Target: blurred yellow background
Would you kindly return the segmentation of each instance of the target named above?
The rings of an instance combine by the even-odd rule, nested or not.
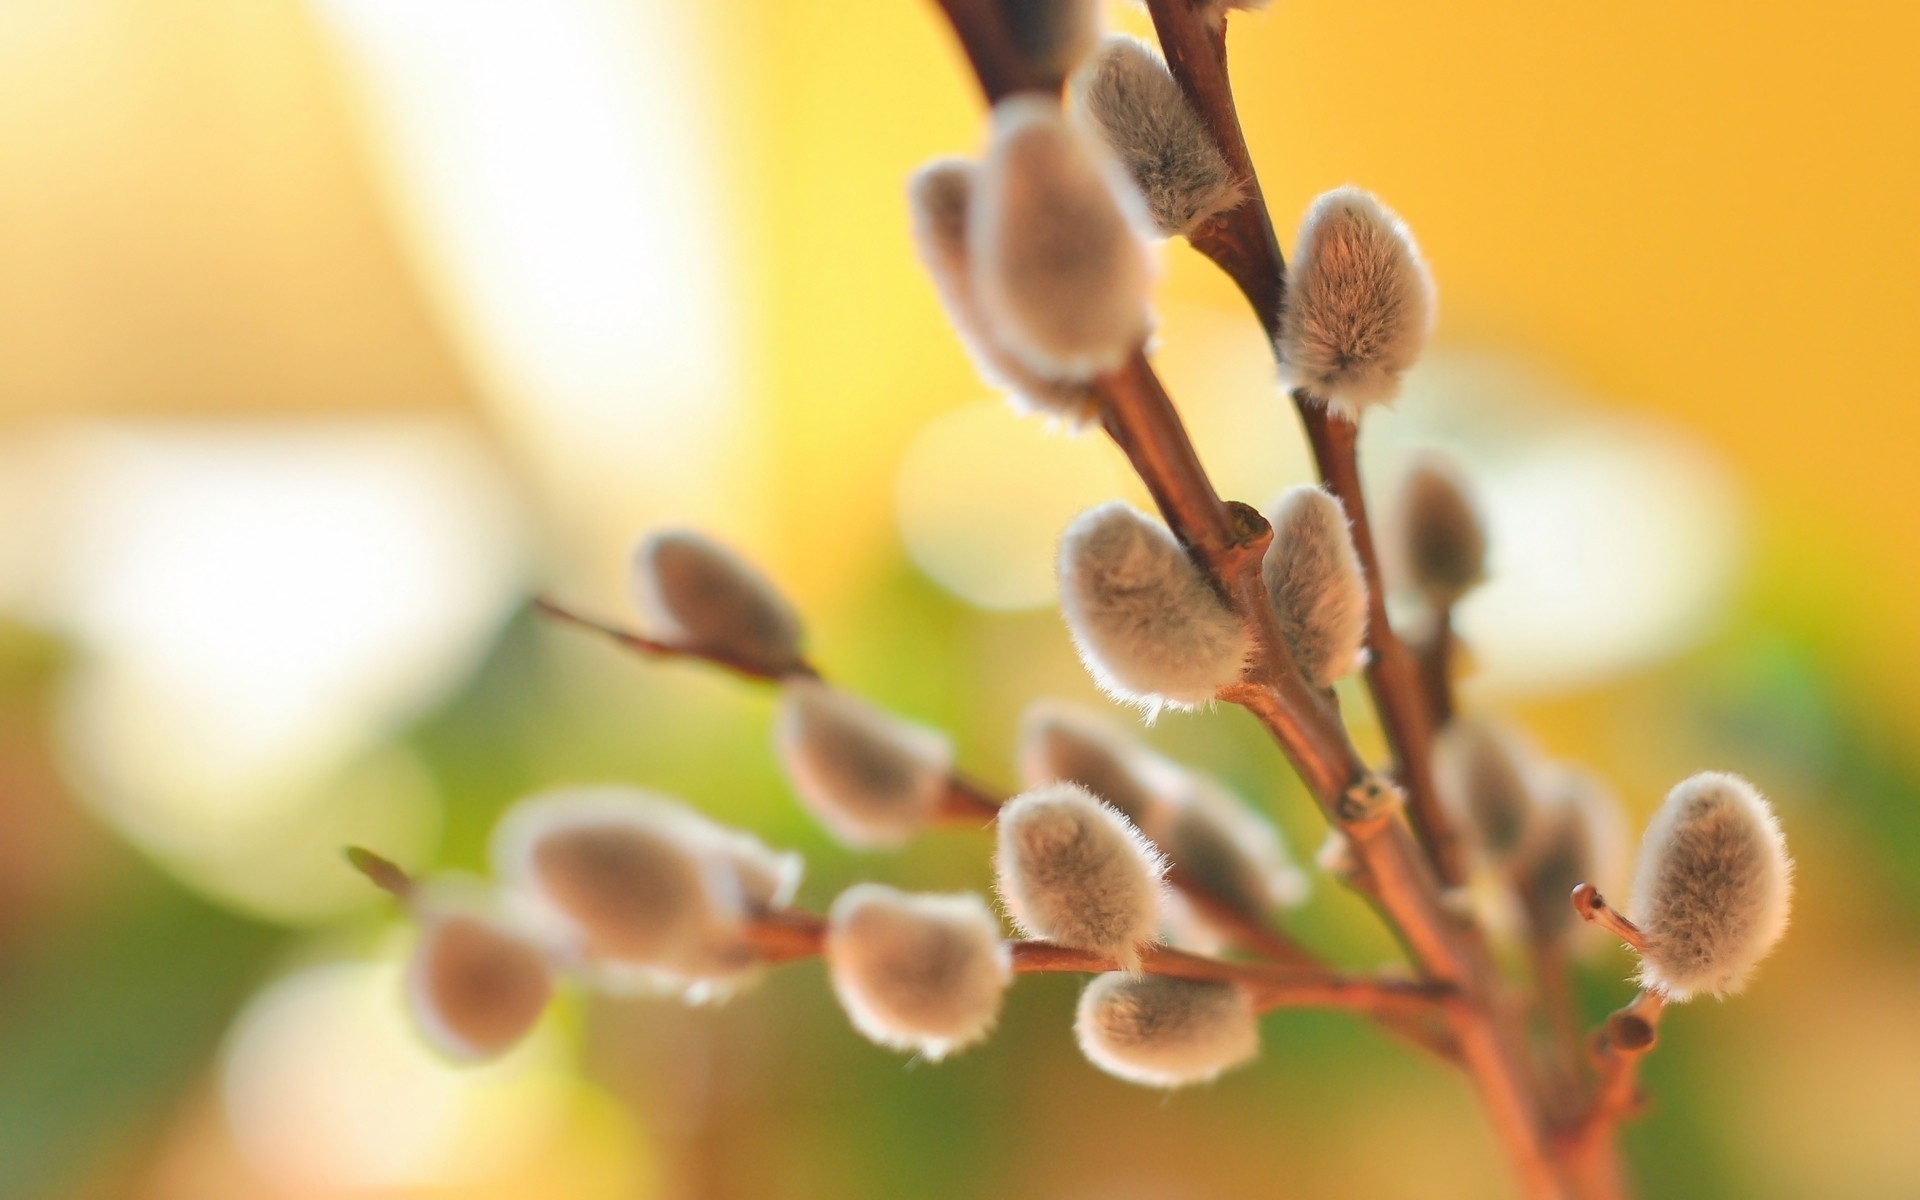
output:
[[[687,668],[640,665],[525,615],[534,590],[622,614],[626,547],[651,524],[697,522],[743,548],[792,590],[835,677],[957,736],[963,764],[1005,783],[1014,716],[1036,694],[1092,695],[1050,606],[1053,534],[1078,508],[1136,488],[1109,447],[1018,420],[986,395],[947,330],[908,242],[902,182],[925,159],[978,146],[978,95],[930,0],[704,6],[628,0],[11,0],[0,7],[0,1194],[9,1197],[423,1197],[1500,1195],[1507,1182],[1463,1085],[1336,1017],[1273,1017],[1260,1066],[1166,1102],[1092,1073],[1069,1043],[1066,981],[1023,983],[997,1040],[940,1067],[908,1066],[855,1038],[807,966],[720,1010],[570,1001],[513,1060],[472,1074],[439,1065],[401,1026],[394,969],[407,935],[336,861],[340,844],[364,839],[414,863],[477,867],[491,816],[532,787],[605,777],[666,789],[808,855],[810,906],[856,877],[949,888],[985,886],[983,845],[957,834],[881,859],[835,850],[795,812],[766,747],[767,697]],[[1489,497],[1500,577],[1462,616],[1480,668],[1470,701],[1520,715],[1548,748],[1601,769],[1641,817],[1675,778],[1707,766],[1742,770],[1774,796],[1800,863],[1799,924],[1746,998],[1679,1011],[1649,1072],[1657,1107],[1629,1141],[1646,1196],[1897,1197],[1919,1188],[1920,1032],[1920,619],[1920,475],[1905,358],[1920,318],[1920,19],[1908,5],[1278,3],[1232,22],[1240,108],[1283,241],[1314,194],[1349,181],[1376,191],[1411,224],[1441,287],[1436,348],[1397,411],[1368,421],[1375,485],[1409,446],[1442,442],[1472,464]],[[1181,244],[1165,249],[1158,359],[1226,493],[1258,503],[1305,475],[1305,456],[1239,296]],[[1303,852],[1320,834],[1284,764],[1237,713],[1167,719],[1150,736],[1267,802]],[[1304,936],[1357,964],[1389,953],[1364,912],[1328,894],[1306,912]],[[1626,960],[1601,947],[1582,983],[1595,1015],[1623,1000]]]

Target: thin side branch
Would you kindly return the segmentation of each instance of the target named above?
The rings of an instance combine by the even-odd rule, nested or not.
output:
[[[789,678],[819,678],[817,670],[806,661],[786,673],[771,672],[761,666],[721,652],[669,643],[648,637],[581,614],[541,595],[532,601],[534,609],[542,615],[599,635],[631,651],[655,659],[684,659],[704,662],[721,667],[739,676],[766,682],[778,683]]]
[[[1613,908],[1593,884],[1582,883],[1573,890],[1570,900],[1583,920],[1601,926],[1618,937],[1636,952],[1645,951],[1645,936],[1636,924]]]

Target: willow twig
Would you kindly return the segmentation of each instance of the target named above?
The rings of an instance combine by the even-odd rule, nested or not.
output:
[[[770,671],[764,666],[721,651],[681,645],[650,638],[582,614],[546,597],[535,597],[532,603],[536,611],[550,618],[597,634],[629,650],[651,658],[695,660],[721,667],[737,675],[760,681],[778,683],[791,678],[819,678],[818,670],[805,661],[784,672]]]

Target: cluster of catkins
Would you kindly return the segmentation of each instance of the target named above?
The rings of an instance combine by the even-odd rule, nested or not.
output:
[[[1242,201],[1245,192],[1154,50],[1130,39],[1093,37],[1089,3],[1029,5],[1045,18],[1015,32],[1070,81],[1070,106],[1029,94],[998,103],[981,157],[933,162],[908,189],[918,247],[953,322],[984,375],[1022,407],[1079,424],[1095,411],[1097,379],[1140,352],[1150,331],[1155,239],[1189,233]],[[1018,765],[1026,790],[997,811],[995,873],[1002,908],[1021,936],[1089,953],[1112,968],[1084,988],[1074,1028],[1088,1058],[1118,1077],[1160,1087],[1204,1081],[1256,1054],[1258,999],[1239,985],[1143,974],[1146,949],[1163,941],[1211,954],[1222,944],[1186,891],[1260,922],[1302,901],[1307,885],[1272,826],[1216,781],[1158,756],[1081,711],[1043,703],[1023,718]],[[404,890],[424,927],[409,978],[414,1011],[434,1043],[463,1058],[496,1056],[532,1028],[562,972],[592,987],[672,989],[694,998],[723,996],[751,980],[769,957],[758,932],[781,921],[800,878],[800,861],[660,797],[621,787],[554,792],[519,803],[497,827],[492,891],[433,884]],[[950,741],[822,682],[805,660],[795,611],[757,571],[699,534],[667,533],[650,538],[636,554],[635,591],[650,637],[663,646],[779,681],[775,747],[795,793],[833,835],[858,848],[895,848],[947,815],[956,784]],[[1239,681],[1252,647],[1244,621],[1162,522],[1115,501],[1081,515],[1061,535],[1058,571],[1065,622],[1088,671],[1113,698],[1153,712],[1202,707]],[[1632,890],[1643,986],[1674,1000],[1735,990],[1786,924],[1790,864],[1769,806],[1742,779],[1702,773],[1676,787],[1647,829]],[[915,894],[859,883],[831,903],[818,948],[853,1027],[878,1044],[938,1059],[989,1034],[1020,960],[983,896]],[[1433,313],[1433,287],[1405,226],[1367,193],[1345,187],[1316,200],[1300,229],[1278,341],[1297,392],[1347,418],[1390,398],[1424,342]],[[1440,783],[1483,868],[1518,894],[1535,937],[1565,938],[1574,922],[1568,890],[1603,874],[1613,806],[1590,776],[1545,764],[1513,733],[1466,716],[1439,733]],[[1322,690],[1365,663],[1369,600],[1344,509],[1325,490],[1297,486],[1270,506],[1273,537],[1262,574],[1285,649],[1306,682]],[[1428,457],[1407,473],[1385,547],[1413,593],[1442,615],[1484,576],[1487,538],[1477,509],[1453,467]],[[1336,876],[1352,870],[1337,833],[1319,859]]]

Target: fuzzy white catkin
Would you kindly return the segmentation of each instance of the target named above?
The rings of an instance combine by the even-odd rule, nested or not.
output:
[[[1109,973],[1094,977],[1082,992],[1076,1015],[1075,1034],[1084,1055],[1099,1068],[1121,1079],[1151,1087],[1171,1088],[1205,1082],[1256,1057],[1259,1049],[1257,1016],[1248,993],[1232,984]]]
[[[925,828],[944,795],[952,763],[951,743],[940,733],[902,720],[816,680],[795,680],[786,685],[775,724],[776,749],[791,784],[811,812],[840,840],[859,848],[899,846]]]
[[[479,1062],[499,1057],[521,1041],[539,1020],[554,990],[553,972],[544,947],[528,932],[512,922],[469,905],[429,904],[406,974],[407,1007],[425,1038],[445,1055],[462,1061]]]
[[[802,626],[793,608],[765,576],[734,553],[698,532],[670,529],[645,538],[634,554],[633,581],[635,599],[653,636],[672,645],[719,654],[773,674],[786,674],[801,665]]]
[[[1062,609],[1080,657],[1098,684],[1111,696],[1155,712],[1161,707],[1196,708],[1210,702],[1218,691],[1240,679],[1252,644],[1244,626],[1165,526],[1116,500],[1076,517],[1062,535],[1058,566]]]
[[[1338,499],[1320,488],[1302,485],[1285,492],[1268,513],[1275,534],[1263,560],[1263,578],[1288,649],[1302,675],[1315,686],[1324,689],[1365,662],[1368,621],[1368,595],[1345,511]]]
[[[840,894],[829,911],[825,955],[832,987],[855,1028],[867,1038],[885,1047],[915,1052],[934,1062],[990,1034],[1012,977],[1011,960],[997,921],[980,896],[908,894],[880,884],[862,883]]]
[[[1463,472],[1452,459],[1436,451],[1423,452],[1409,461],[1393,510],[1390,546],[1398,573],[1422,593],[1431,609],[1445,611],[1485,578],[1488,541],[1484,519]]]
[[[1279,344],[1294,385],[1351,419],[1368,406],[1390,401],[1399,389],[1401,374],[1415,362],[1430,332],[1434,309],[1433,284],[1405,225],[1365,190],[1345,186],[1318,197],[1305,218],[1290,271]]]
[[[1692,776],[1675,787],[1647,826],[1636,871],[1631,916],[1645,937],[1640,976],[1641,985],[1681,1002],[1701,993],[1722,996],[1740,991],[1754,966],[1772,950],[1784,932],[1790,915],[1792,866],[1778,822],[1769,804],[1749,782],[1730,774],[1708,772]]]
[[[1129,969],[1138,967],[1141,946],[1153,942],[1159,931],[1165,861],[1131,821],[1078,786],[1058,783],[1021,794],[1002,809],[998,817],[995,868],[998,891],[1017,927],[1028,936],[1107,955]]]
[[[1515,730],[1487,719],[1461,716],[1448,725],[1434,741],[1435,781],[1442,800],[1463,822],[1473,843],[1491,863],[1509,863],[1522,843],[1537,804],[1535,774],[1539,770],[1537,753]]]
[[[1585,928],[1569,899],[1573,888],[1582,883],[1593,883],[1603,892],[1611,892],[1619,853],[1621,819],[1617,803],[1602,781],[1584,772],[1560,768],[1537,788],[1538,803],[1514,862],[1524,886],[1523,898],[1533,930],[1547,938],[1561,938]]]
[[[746,908],[740,877],[734,864],[714,848],[711,823],[674,802],[638,789],[608,786],[564,789],[537,795],[515,805],[494,829],[493,851],[496,873],[507,886],[524,894],[574,932],[585,958],[630,966],[672,969],[700,956],[706,949],[733,936]]]
[[[1099,146],[1069,123],[1054,103],[1029,94],[1004,99],[994,108],[992,141],[976,176],[966,220],[973,292],[988,329],[996,341],[1038,375],[1062,381],[1084,380],[1118,366],[1143,343],[1149,328],[1148,295],[1154,272],[1151,251],[1141,232],[1149,222],[1132,184]]]
[[[1208,219],[1237,205],[1244,196],[1243,187],[1160,57],[1141,41],[1124,35],[1106,38],[1074,79],[1076,113],[1118,158],[1138,189],[1159,232],[1167,236],[1183,236]]]
[[[1153,833],[1156,843],[1187,880],[1249,915],[1265,915],[1277,909],[1293,908],[1305,900],[1309,889],[1308,877],[1291,859],[1277,829],[1216,780],[1189,771],[1160,828]]]
[[[1076,707],[1042,700],[1030,706],[1021,719],[1017,751],[1019,772],[1024,786],[1035,787],[1054,782],[1074,782],[1114,808],[1149,835],[1157,826],[1160,812],[1165,804],[1165,781],[1178,769],[1161,757],[1111,728],[1105,720]]]
[[[949,321],[985,383],[1004,394],[1016,410],[1052,416],[1076,426],[1087,419],[1095,399],[1086,383],[1053,380],[1031,370],[1002,347],[988,329],[973,292],[967,234],[969,206],[977,167],[969,161],[951,158],[933,161],[916,172],[907,186],[914,238],[920,257],[934,283]]]

